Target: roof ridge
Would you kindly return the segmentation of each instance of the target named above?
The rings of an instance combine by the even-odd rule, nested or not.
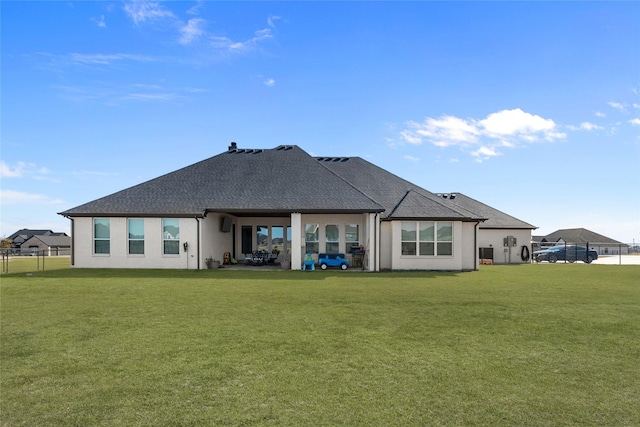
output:
[[[376,200],[349,181],[334,171],[323,164],[323,160],[328,158],[335,159],[337,158],[342,159],[351,159],[357,157],[336,157],[326,156],[318,157],[312,156],[305,152],[309,156],[317,161],[322,167],[335,176],[347,184],[352,188],[380,207],[384,213],[384,206],[382,205]]]

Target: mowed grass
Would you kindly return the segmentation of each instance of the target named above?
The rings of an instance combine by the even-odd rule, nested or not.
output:
[[[1,276],[1,426],[225,425],[348,426],[502,425],[555,426],[637,426],[640,420],[640,266],[556,265],[484,266],[476,273],[366,273],[358,272],[90,270],[69,269],[54,263],[49,270],[28,276],[23,272]]]

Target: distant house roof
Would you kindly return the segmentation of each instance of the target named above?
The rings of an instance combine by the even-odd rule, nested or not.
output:
[[[47,246],[52,248],[59,247],[71,247],[71,237],[63,233],[56,233],[56,235],[37,235],[33,236],[24,243],[28,245],[32,240],[38,240]]]
[[[537,227],[494,208],[458,192],[452,193],[438,193],[438,196],[450,203],[476,213],[488,219],[479,225],[479,229],[528,229],[532,230],[537,228]]]
[[[446,203],[433,194],[376,166],[357,157],[313,157],[296,146],[280,146],[273,149],[240,149],[233,145],[226,152],[135,186],[65,211],[60,214],[68,217],[83,216],[164,216],[203,215],[207,212],[226,212],[237,215],[284,215],[292,212],[311,213],[349,213],[380,212],[384,218],[442,218],[462,220],[479,220],[484,218],[457,206]]]
[[[52,230],[30,229],[21,229],[9,236],[7,238],[13,241],[18,237],[20,237],[25,240],[35,235],[41,235],[54,234]]]
[[[567,243],[585,244],[590,243],[624,245],[623,243],[584,228],[574,228],[572,229],[561,229],[549,234],[545,237],[547,242],[557,242],[561,240]]]

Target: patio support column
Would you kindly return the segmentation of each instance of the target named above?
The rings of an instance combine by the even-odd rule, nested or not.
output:
[[[291,246],[290,250],[291,256],[291,270],[301,270],[302,260],[302,248],[304,247],[304,243],[302,239],[302,218],[301,213],[293,212],[291,215]]]
[[[366,267],[367,270],[372,271],[377,271],[376,266],[377,249],[378,243],[376,238],[377,236],[376,229],[377,231],[376,223],[376,219],[377,215],[373,213],[366,214],[368,218],[367,231],[367,248],[366,248],[368,255],[366,258],[368,261]]]

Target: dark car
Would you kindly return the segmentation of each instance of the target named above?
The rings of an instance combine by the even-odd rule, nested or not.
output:
[[[537,262],[547,261],[551,263],[554,263],[558,261],[567,261],[571,263],[578,261],[582,261],[586,263],[590,263],[598,258],[597,252],[593,250],[588,250],[585,247],[576,245],[558,245],[554,246],[533,252],[533,259]]]

